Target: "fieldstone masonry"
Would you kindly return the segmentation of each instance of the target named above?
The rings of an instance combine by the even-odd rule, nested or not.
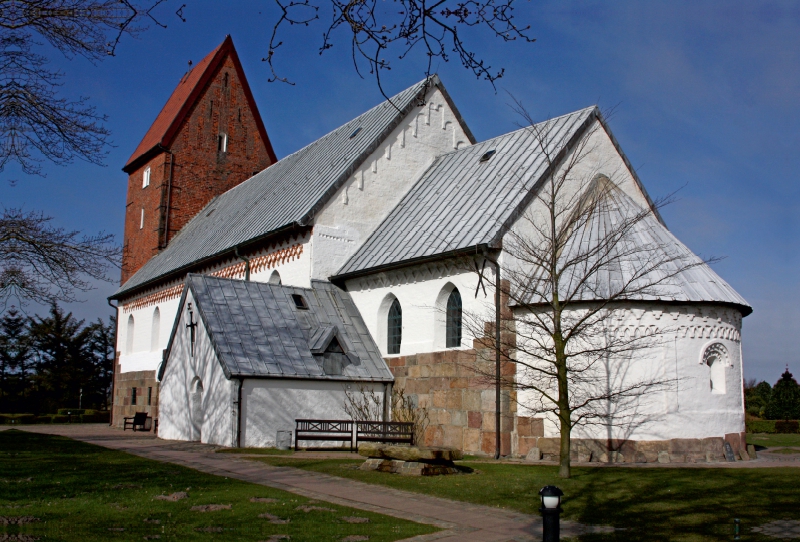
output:
[[[113,426],[123,427],[123,417],[131,417],[137,412],[146,412],[155,419],[158,415],[158,384],[155,371],[143,371],[119,373],[119,363],[115,363],[116,368],[114,378],[114,392],[111,422]],[[133,391],[135,387],[136,391],[135,404],[133,403],[134,397]]]

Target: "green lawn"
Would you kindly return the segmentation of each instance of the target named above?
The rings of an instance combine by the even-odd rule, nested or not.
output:
[[[776,519],[800,519],[800,468],[749,469],[611,468],[575,468],[573,478],[566,480],[558,479],[556,466],[459,462],[475,470],[472,474],[419,478],[355,470],[360,461],[294,459],[287,457],[265,457],[253,459],[274,465],[291,466],[391,487],[475,503],[512,509],[531,514],[538,514],[539,501],[538,490],[546,484],[558,485],[565,493],[564,516],[586,524],[602,524],[627,529],[613,534],[583,536],[584,541],[627,540],[732,540],[733,518],[741,518],[745,533],[752,527]],[[743,540],[775,540],[749,533]]]
[[[800,447],[800,434],[776,434],[756,433],[747,435],[747,443],[759,446],[772,447],[795,446]]]
[[[186,468],[145,459],[60,437],[10,430],[0,432],[0,540],[44,540],[48,541],[209,540],[268,540],[275,535],[289,535],[291,541],[337,541],[352,535],[368,536],[370,541],[391,541],[435,531],[433,527],[322,502],[312,503],[306,498],[271,488],[206,474]],[[189,498],[176,501],[153,500],[155,496],[183,491]],[[203,505],[231,505],[230,509],[215,511],[191,511],[192,507]],[[348,523],[344,518],[368,518],[367,523]],[[274,499],[274,502],[251,502],[251,498]],[[298,510],[309,505],[325,509]],[[271,523],[287,519],[289,523]]]

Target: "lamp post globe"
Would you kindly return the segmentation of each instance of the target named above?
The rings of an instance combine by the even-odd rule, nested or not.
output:
[[[543,542],[558,542],[560,539],[560,513],[563,511],[560,505],[563,492],[556,486],[549,485],[542,488],[539,492],[542,505],[540,509],[543,517]]]

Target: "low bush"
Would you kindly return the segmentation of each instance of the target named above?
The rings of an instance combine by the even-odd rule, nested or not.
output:
[[[35,417],[34,422],[34,423],[39,424],[48,424],[52,423],[52,416],[48,415],[43,415],[45,416],[39,416]]]
[[[797,421],[788,420],[790,421],[775,421],[775,427],[776,433],[783,434],[787,434],[796,433],[800,432],[800,423]]]
[[[68,423],[69,421],[69,416],[63,415],[55,415],[53,416],[52,417],[52,423]]]
[[[757,420],[751,419],[746,421],[746,429],[747,433],[785,434],[797,433],[800,432],[800,422],[792,420],[788,421],[774,420]]]
[[[93,414],[85,414],[80,417],[80,423],[110,423],[110,413],[107,411],[93,411]]]

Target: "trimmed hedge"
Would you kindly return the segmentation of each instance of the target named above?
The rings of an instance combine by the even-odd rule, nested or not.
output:
[[[110,411],[99,411],[86,409],[84,414],[71,416],[64,414],[51,415],[17,414],[0,414],[0,424],[6,425],[23,424],[75,423],[110,423]],[[60,412],[65,409],[59,409]]]
[[[764,420],[746,420],[746,431],[749,433],[786,434],[800,432],[800,424],[798,421]]]
[[[81,409],[73,408],[75,409],[67,408],[57,409],[57,414],[62,416],[71,414],[72,415],[82,415],[86,413],[86,409]]]

